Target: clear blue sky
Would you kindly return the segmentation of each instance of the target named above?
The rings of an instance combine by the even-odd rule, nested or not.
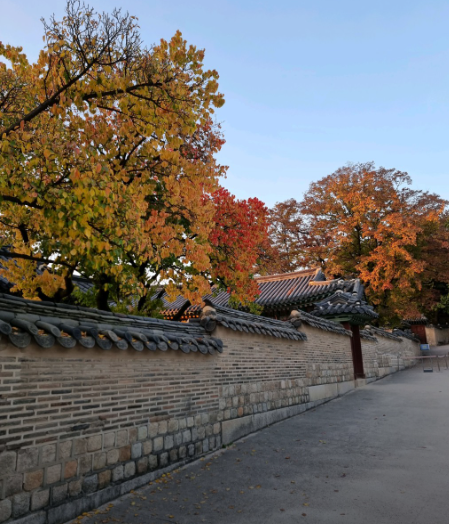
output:
[[[220,90],[226,95],[226,103],[216,116],[222,124],[227,142],[219,160],[231,167],[224,185],[241,198],[256,196],[270,205],[291,197],[300,198],[310,183],[332,172],[349,161],[356,162],[374,160],[376,164],[408,171],[414,181],[414,187],[436,192],[449,199],[449,2],[436,0],[405,0],[366,2],[358,0],[276,0],[224,0],[220,1],[150,0],[91,0],[90,4],[100,11],[120,6],[139,17],[143,39],[149,45],[170,36],[179,28],[190,43],[206,49],[206,64],[220,73]],[[60,17],[65,4],[64,0],[0,0],[0,40],[22,46],[33,59],[42,44],[41,16],[48,17],[54,12]]]

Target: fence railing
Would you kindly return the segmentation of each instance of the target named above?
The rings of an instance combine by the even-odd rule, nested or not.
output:
[[[444,354],[446,355],[428,355],[424,356],[404,357],[400,357],[404,360],[421,360],[422,364],[422,368],[424,369],[424,363],[426,359],[430,359],[430,364],[432,367],[432,371],[434,366],[434,361],[436,362],[438,369],[438,371],[441,371],[440,362],[440,361],[444,360],[446,370],[447,369],[449,369],[448,362],[449,354]],[[398,359],[398,367],[399,365],[399,357]]]

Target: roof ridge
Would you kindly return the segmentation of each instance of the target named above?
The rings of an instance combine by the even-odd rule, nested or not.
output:
[[[318,274],[319,271],[321,271],[321,268],[311,268],[309,269],[304,269],[289,273],[284,273],[271,275],[259,276],[253,277],[256,282],[262,282],[279,281],[284,280],[293,279],[299,276]]]

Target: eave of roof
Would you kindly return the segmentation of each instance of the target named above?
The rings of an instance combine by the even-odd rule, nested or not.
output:
[[[213,330],[216,323],[217,324],[235,331],[240,331],[299,341],[307,340],[307,336],[303,333],[297,330],[291,323],[243,312],[230,308],[215,305],[209,299],[205,302],[212,308],[214,313],[201,319],[201,323],[208,329]]]
[[[222,341],[209,335],[199,324],[192,325],[145,317],[102,311],[95,309],[48,302],[27,300],[9,295],[0,294],[0,332],[8,337],[11,343],[20,348],[26,348],[33,340],[42,347],[47,348],[57,344],[65,348],[73,348],[77,343],[87,348],[99,347],[106,350],[110,349],[114,346],[121,350],[126,350],[129,346],[140,352],[145,348],[152,351],[159,350],[164,351],[168,349],[177,350],[187,353],[196,351],[213,354],[217,351],[222,352]]]

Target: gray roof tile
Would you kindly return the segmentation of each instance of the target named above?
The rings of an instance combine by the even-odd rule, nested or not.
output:
[[[158,349],[162,351],[181,349],[185,353],[199,350],[203,353],[213,354],[217,351],[221,352],[223,345],[222,341],[209,335],[199,323],[188,324],[132,315],[120,315],[88,308],[70,307],[60,304],[27,300],[0,293],[0,330],[15,345],[20,348],[26,348],[33,340],[41,346],[48,348],[57,343],[65,348],[74,347],[77,342],[87,348],[98,347],[107,350],[114,346],[124,351],[130,347],[137,351],[142,351],[144,347],[150,350]]]

